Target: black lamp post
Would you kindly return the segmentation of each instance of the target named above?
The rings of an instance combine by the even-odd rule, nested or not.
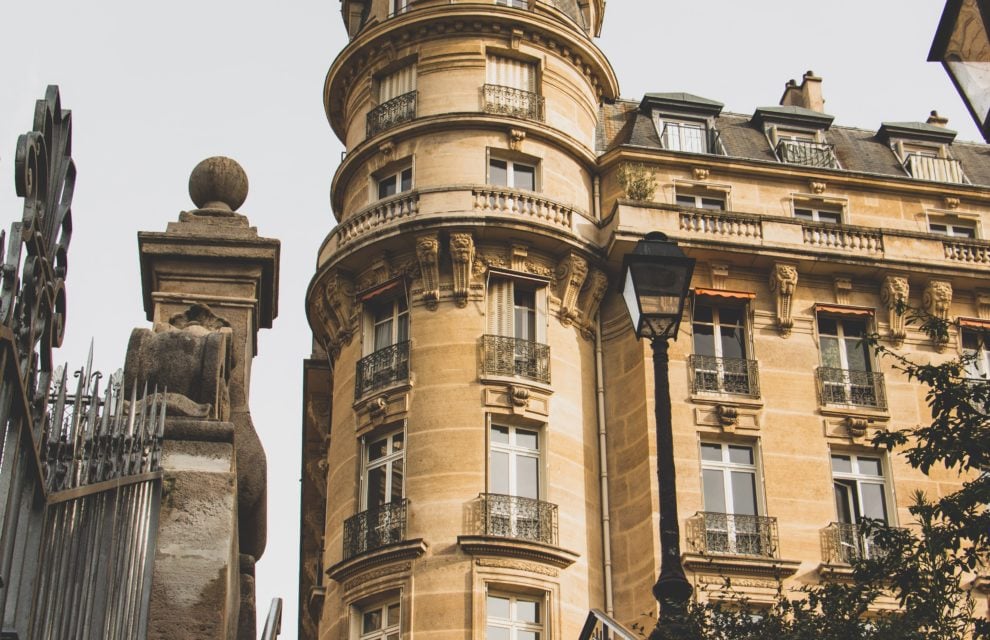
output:
[[[672,423],[668,368],[668,341],[676,337],[696,261],[686,256],[680,248],[663,233],[651,232],[639,241],[631,254],[625,255],[622,291],[637,337],[650,339],[653,352],[657,464],[660,517],[661,568],[659,577],[652,591],[660,606],[660,615],[655,629],[651,632],[650,640],[660,637],[662,624],[677,621],[693,591],[681,564],[679,541],[680,535],[676,499],[675,471],[672,447]]]
[[[941,62],[977,124],[985,140],[990,142],[990,0],[947,0],[929,55],[928,60]]]

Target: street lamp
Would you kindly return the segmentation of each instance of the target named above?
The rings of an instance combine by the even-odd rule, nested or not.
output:
[[[676,337],[696,261],[686,256],[680,248],[663,233],[651,232],[638,242],[632,253],[625,256],[622,291],[637,337],[650,339],[653,352],[657,464],[660,519],[661,570],[652,592],[660,605],[660,615],[655,629],[651,632],[650,639],[655,640],[661,635],[661,624],[671,622],[682,613],[692,592],[681,563],[679,543],[680,535],[676,499],[675,469],[672,447],[672,423],[668,368],[668,341]]]
[[[927,61],[938,61],[942,64],[977,124],[985,140],[990,141],[990,0],[947,0]]]

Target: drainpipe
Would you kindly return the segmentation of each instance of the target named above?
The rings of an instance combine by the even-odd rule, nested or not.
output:
[[[610,526],[606,437],[605,402],[603,376],[603,360],[601,318],[600,313],[595,326],[595,358],[597,422],[599,438],[600,470],[600,484],[602,519],[603,551],[605,602],[606,613],[610,616],[614,615],[612,583],[612,562],[610,540]],[[598,177],[595,181],[596,196],[595,201],[597,205]]]
[[[600,177],[597,173],[593,179],[593,210],[596,223],[601,221],[601,199],[600,186],[601,182]]]

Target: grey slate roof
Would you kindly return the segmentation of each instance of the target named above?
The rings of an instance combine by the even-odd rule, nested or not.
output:
[[[873,130],[834,125],[824,133],[826,140],[834,145],[836,155],[842,170],[910,179],[886,139]],[[601,154],[622,145],[658,150],[662,148],[651,116],[639,109],[639,104],[625,100],[602,106],[597,140],[597,151]],[[754,123],[751,115],[722,112],[714,121],[727,156],[758,161],[778,162],[761,126]],[[960,162],[964,174],[972,184],[990,186],[990,144],[954,141],[949,147],[951,155]],[[934,126],[923,123],[886,123],[899,129],[917,129],[919,133]],[[952,135],[951,131],[936,127],[937,131],[931,132]]]

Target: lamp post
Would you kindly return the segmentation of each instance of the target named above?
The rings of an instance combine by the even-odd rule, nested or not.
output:
[[[660,615],[655,629],[651,632],[650,640],[660,638],[662,626],[673,622],[683,611],[692,591],[681,564],[679,541],[680,535],[676,499],[675,467],[672,448],[672,423],[668,368],[668,341],[676,337],[696,260],[686,257],[680,248],[663,233],[651,232],[638,242],[632,253],[624,257],[622,291],[637,337],[650,339],[653,353],[658,489],[659,493],[661,562],[660,574],[652,592],[660,605]]]
[[[978,126],[985,140],[990,142],[990,0],[947,0],[927,61],[941,62]]]

